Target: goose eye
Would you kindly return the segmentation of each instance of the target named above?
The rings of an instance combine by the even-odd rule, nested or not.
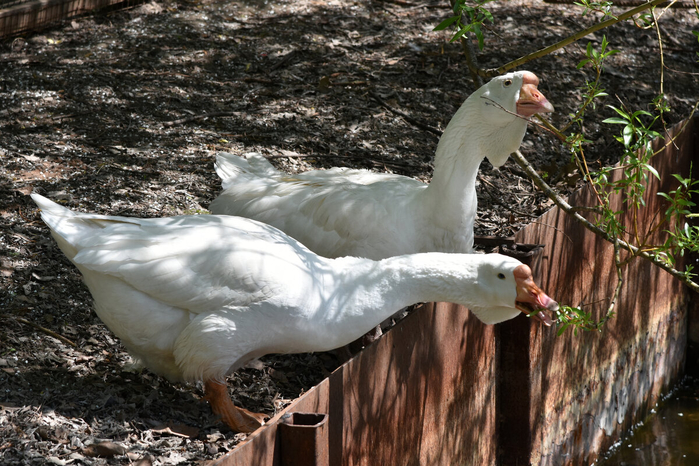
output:
[[[508,79],[504,81],[504,86],[507,87],[511,86],[513,82],[511,79]]]
[[[504,274],[502,273],[498,273],[497,277],[500,279],[504,280],[506,278]]]

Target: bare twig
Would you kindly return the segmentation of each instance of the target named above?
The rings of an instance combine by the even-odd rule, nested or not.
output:
[[[442,135],[442,131],[438,129],[421,122],[399,110],[395,109],[385,102],[374,92],[369,92],[369,95],[375,100],[382,106],[393,113],[400,116],[410,123],[422,129],[432,133],[438,136],[438,137]]]
[[[614,256],[615,264],[617,272],[617,284],[606,314],[602,321],[603,322],[607,320],[613,315],[616,302],[619,296],[623,283],[622,265],[620,257],[620,246],[618,243],[614,243]]]
[[[569,241],[570,243],[574,243],[574,242],[570,236],[563,230],[555,226],[551,225],[541,222],[537,221],[533,221],[532,224],[537,224],[555,230],[563,235],[565,239]]]
[[[18,322],[32,327],[69,345],[73,347],[77,347],[77,344],[65,337],[51,330],[34,323],[23,318],[14,316],[3,315],[2,318],[10,318]]]
[[[480,88],[484,83],[483,77],[479,74],[479,70],[475,51],[470,37],[470,33],[463,34],[460,39],[463,51],[466,57],[466,63],[469,69],[473,81],[476,88]]]
[[[188,117],[170,121],[162,123],[166,127],[168,127],[191,122],[213,117],[230,116],[237,116],[241,112],[224,111],[219,112],[215,112],[204,114],[199,115],[195,115]]]
[[[592,206],[571,206],[571,210],[574,212],[586,211],[591,212],[598,214],[602,214],[602,210],[598,207]]]
[[[659,5],[668,0],[652,0],[642,5],[627,11],[617,17],[606,20],[577,33],[562,40],[557,43],[539,50],[510,62],[498,68],[483,70],[479,70],[479,74],[484,77],[491,77],[503,74],[523,64],[538,58],[545,56],[574,42],[590,34],[627,19],[652,7]]]

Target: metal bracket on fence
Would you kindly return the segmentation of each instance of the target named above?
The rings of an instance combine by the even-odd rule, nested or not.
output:
[[[531,244],[515,243],[514,241],[510,244],[506,243],[499,245],[499,253],[515,258],[526,264],[530,264],[533,257],[543,252],[544,246],[543,244]]]
[[[329,416],[325,414],[293,412],[283,416],[279,425],[281,448],[281,466],[329,466],[328,421]]]

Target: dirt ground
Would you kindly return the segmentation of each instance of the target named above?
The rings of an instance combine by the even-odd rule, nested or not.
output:
[[[150,372],[135,370],[127,353],[91,310],[91,298],[78,273],[56,246],[27,195],[35,190],[72,208],[102,214],[151,217],[204,212],[221,187],[212,165],[216,151],[260,152],[291,173],[318,167],[351,166],[402,174],[429,181],[437,138],[381,105],[372,95],[424,124],[443,129],[459,105],[474,90],[459,45],[448,43],[448,33],[431,31],[448,13],[446,2],[394,1],[241,0],[175,0],[77,19],[54,29],[0,43],[0,401],[0,464],[197,464],[223,456],[246,436],[228,431],[211,413],[199,386],[174,385]],[[481,66],[494,67],[549,44],[600,20],[595,14],[581,16],[577,6],[518,0],[491,4],[496,26],[486,31],[486,50],[478,56]],[[339,363],[334,353],[270,356],[228,378],[236,404],[272,415],[329,374]],[[617,95],[630,109],[645,109],[659,91],[661,76],[656,32],[627,22],[588,37],[598,47],[605,33],[612,47],[623,52],[610,58],[603,83],[609,94],[603,104],[619,105]],[[478,180],[479,208],[476,233],[508,236],[551,206],[511,161],[497,171],[484,161]],[[697,99],[697,16],[692,10],[673,10],[660,18],[665,56],[664,89],[672,109],[666,120],[670,125],[688,116]],[[581,87],[592,71],[574,67],[584,56],[585,40],[524,66],[541,77],[540,88],[557,109],[550,119],[560,128],[581,101]],[[547,132],[531,125],[521,150],[565,194],[576,184],[566,149]],[[587,156],[593,167],[613,162],[619,153],[612,138],[619,128],[599,123],[614,113],[602,105],[589,112]]]

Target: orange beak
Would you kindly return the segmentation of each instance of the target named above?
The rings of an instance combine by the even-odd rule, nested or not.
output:
[[[529,117],[535,114],[553,112],[554,110],[553,106],[537,88],[539,80],[533,73],[525,72],[523,76],[523,83],[520,92],[519,99],[516,105],[518,114],[525,117]]]
[[[528,266],[523,264],[515,268],[514,273],[517,291],[517,297],[515,303],[515,307],[528,315],[532,315],[548,326],[552,326],[553,322],[542,310],[548,310],[554,312],[559,309],[558,303],[545,294],[534,282],[531,270]]]

